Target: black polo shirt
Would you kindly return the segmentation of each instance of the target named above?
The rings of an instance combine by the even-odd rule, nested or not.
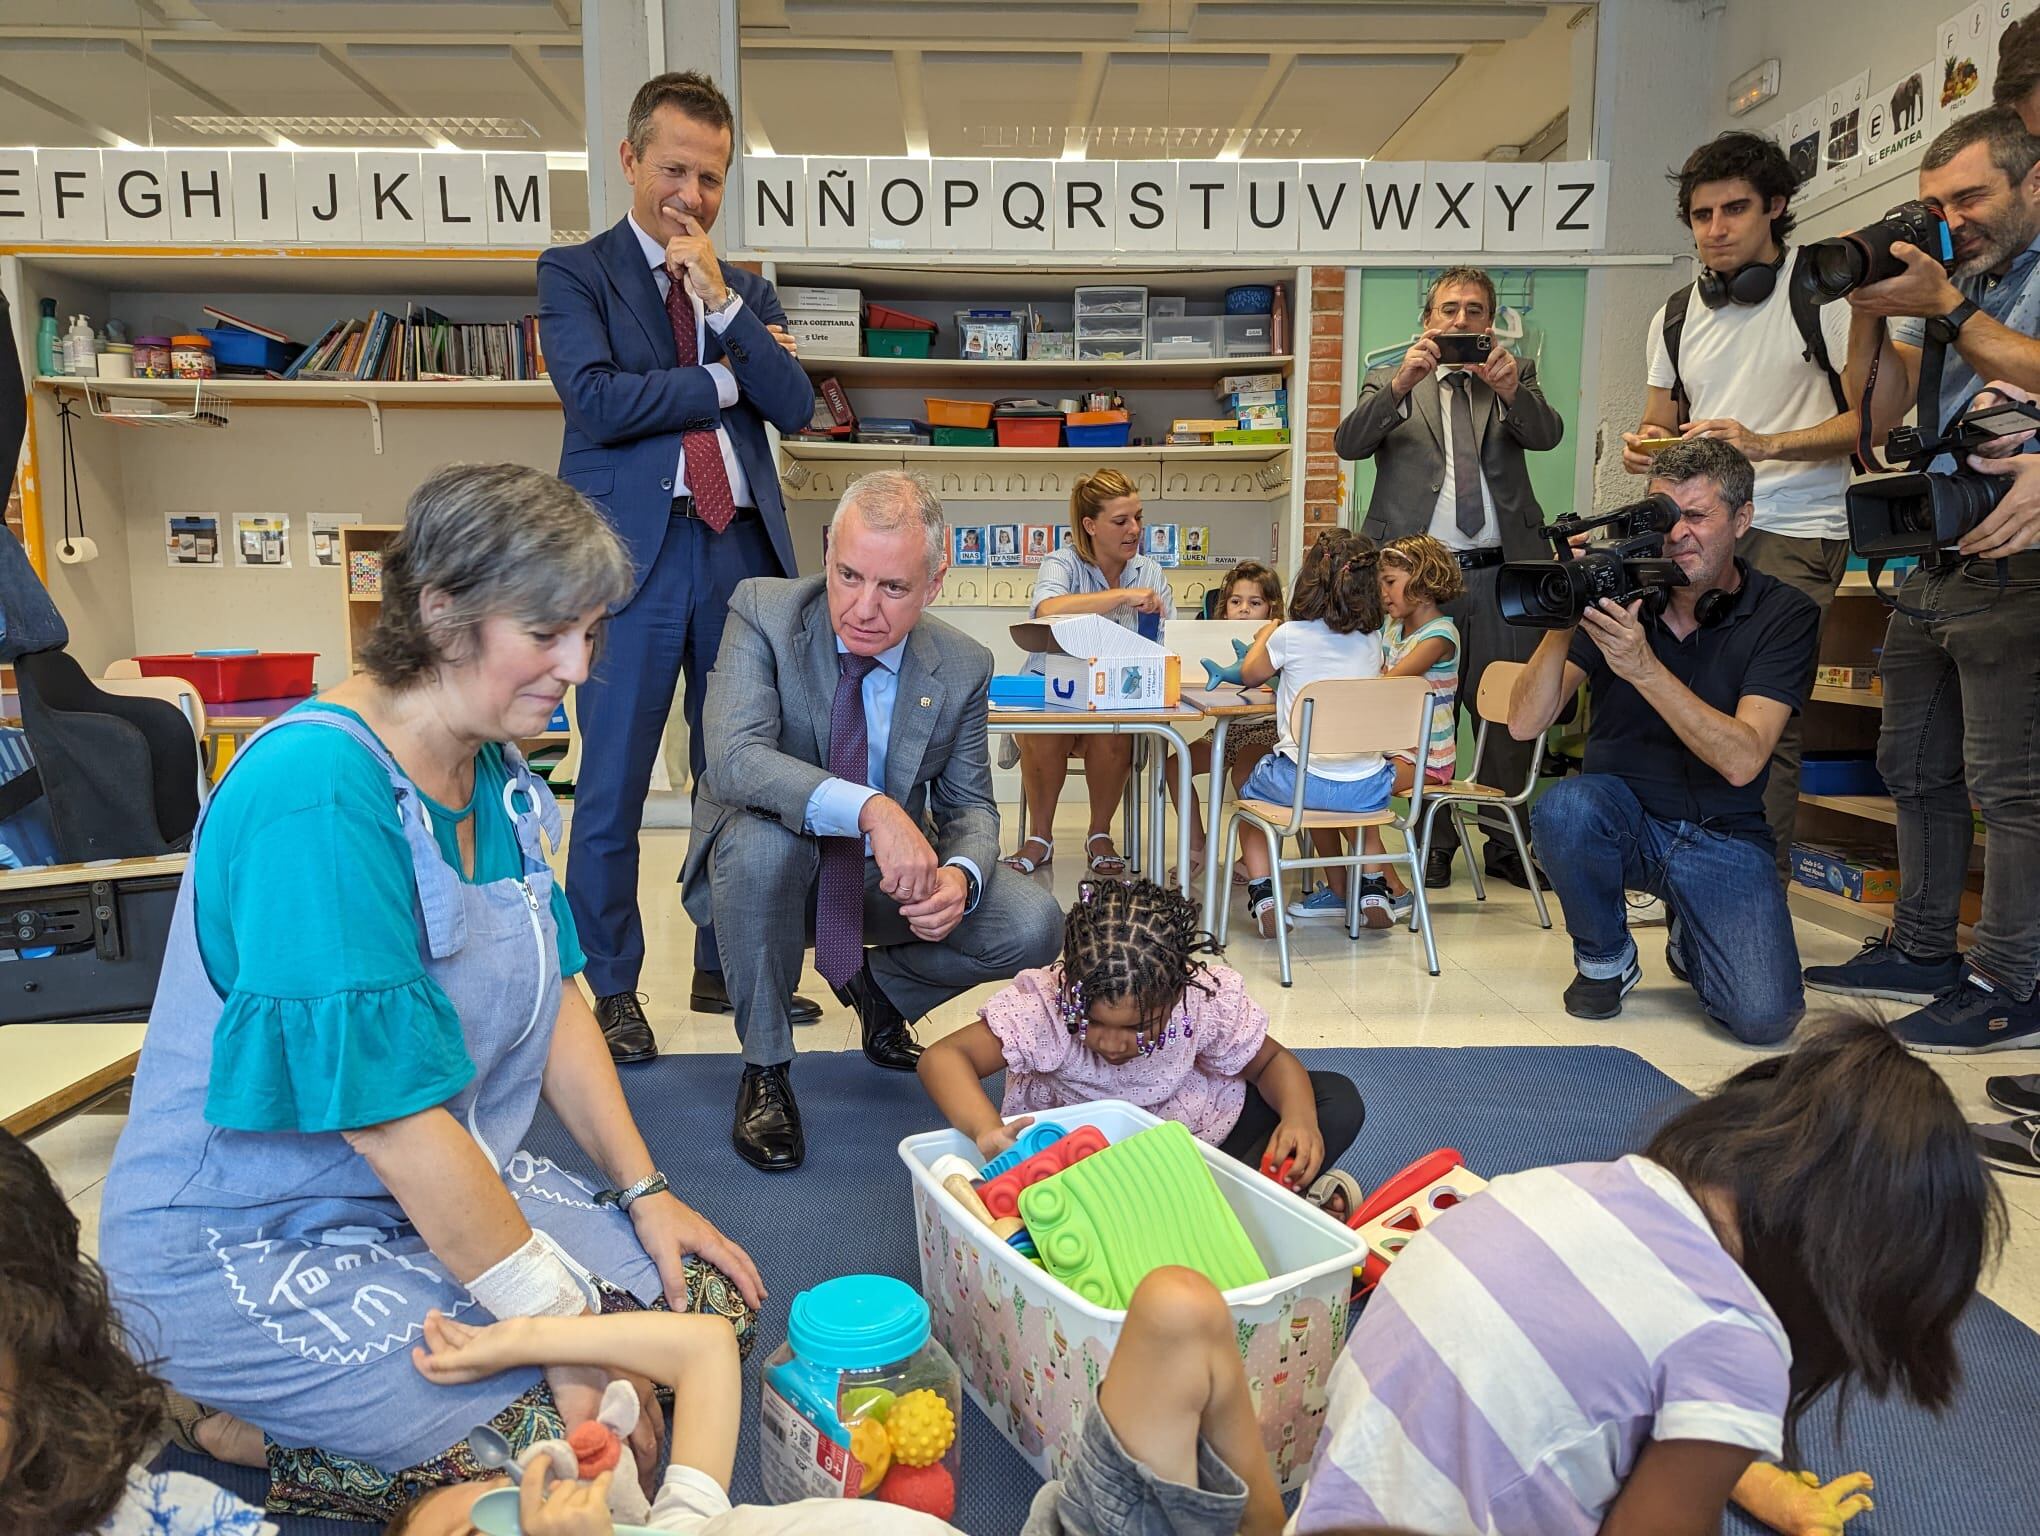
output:
[[[1591,635],[1583,628],[1574,633],[1568,658],[1585,672],[1591,692],[1591,717],[1584,771],[1618,776],[1631,788],[1646,811],[1660,819],[1690,822],[1773,846],[1762,800],[1769,766],[1747,785],[1736,787],[1695,754],[1634,686],[1611,671]],[[1653,650],[1666,669],[1709,706],[1733,717],[1741,697],[1752,694],[1781,701],[1797,713],[1813,674],[1821,617],[1812,598],[1738,560],[1743,582],[1728,617],[1681,640],[1659,622],[1643,620]]]

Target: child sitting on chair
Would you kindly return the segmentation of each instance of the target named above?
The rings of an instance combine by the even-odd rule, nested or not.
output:
[[[1795,1427],[1817,1399],[1859,1383],[1880,1398],[1895,1388],[1926,1408],[1945,1408],[1959,1380],[1954,1330],[2003,1231],[2003,1211],[1946,1083],[1878,1025],[1856,1022],[1815,1035],[1791,1054],[1757,1062],[1664,1124],[1640,1156],[1511,1174],[1439,1216],[1402,1248],[1360,1315],[1329,1380],[1329,1412],[1292,1530],[1307,1536],[1382,1521],[1429,1531],[1674,1536],[1718,1532],[1729,1501],[1788,1536],[1831,1533],[1871,1504],[1860,1472],[1827,1484],[1774,1463],[1795,1460]]]
[[[1212,944],[1198,928],[1197,903],[1149,881],[1085,883],[1067,916],[1062,960],[1053,967],[1025,971],[981,1008],[979,1019],[928,1047],[917,1069],[933,1101],[988,1161],[1011,1146],[1035,1112],[1103,1099],[1123,1099],[1186,1128],[1244,1163],[1276,1167],[1286,1182],[1342,1217],[1358,1200],[1349,1175],[1318,1176],[1351,1146],[1365,1110],[1354,1083],[1337,1073],[1308,1070],[1268,1033],[1267,1014],[1249,997],[1239,972],[1196,958]],[[1004,1106],[995,1108],[982,1088],[982,1079],[1005,1072]]]
[[[1188,1269],[1153,1271],[1137,1289],[1067,1474],[1037,1492],[1022,1536],[1234,1536],[1276,1536],[1285,1516],[1261,1436],[1230,1312],[1212,1283]],[[578,1365],[618,1372],[647,1372],[675,1393],[669,1464],[645,1522],[652,1529],[706,1536],[767,1536],[809,1530],[829,1536],[944,1536],[955,1528],[934,1516],[876,1500],[814,1499],[777,1507],[733,1506],[729,1499],[743,1386],[734,1332],[721,1316],[646,1312],[570,1318],[529,1317],[473,1328],[431,1312],[416,1367],[434,1382],[463,1383],[523,1365]],[[520,1521],[527,1536],[610,1536],[609,1471],[588,1482],[554,1481],[543,1458],[529,1462],[519,1492]],[[470,1536],[476,1500],[507,1485],[498,1478],[428,1493],[389,1527],[388,1536]]]
[[[1461,644],[1456,624],[1441,608],[1464,592],[1464,580],[1456,559],[1444,545],[1426,533],[1394,539],[1381,548],[1379,564],[1382,610],[1383,676],[1423,676],[1436,700],[1424,771],[1427,786],[1443,785],[1452,781],[1456,759],[1456,704]],[[1362,921],[1378,929],[1409,918],[1415,898],[1391,865],[1362,879]],[[1335,887],[1328,884],[1289,906],[1291,917],[1344,919],[1346,903]],[[1415,769],[1412,754],[1392,753],[1387,756],[1395,771],[1394,794],[1407,797],[1414,785]],[[1378,854],[1385,848],[1378,827],[1362,829],[1362,850]]]

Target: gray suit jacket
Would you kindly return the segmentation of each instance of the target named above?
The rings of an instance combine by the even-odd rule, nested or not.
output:
[[[823,576],[796,579],[752,578],[738,585],[731,599],[717,660],[709,678],[702,723],[706,760],[683,877],[683,900],[698,922],[707,920],[709,854],[719,830],[732,816],[759,815],[800,834],[812,792],[831,775],[827,767],[830,712],[840,673]],[[987,647],[925,613],[910,634],[902,660],[882,790],[928,830],[939,858],[966,857],[989,879],[1000,857],[1000,823],[992,786],[987,737],[988,686],[994,660]]]
[[[1406,418],[1389,385],[1400,360],[1369,370],[1362,383],[1359,402],[1334,435],[1336,452],[1345,460],[1376,459],[1376,477],[1362,531],[1378,542],[1428,530],[1444,476],[1445,454],[1439,378],[1435,370],[1412,390]],[[1565,423],[1540,392],[1534,363],[1524,359],[1516,401],[1503,410],[1489,385],[1475,378],[1470,392],[1482,467],[1494,503],[1506,559],[1521,561],[1547,557],[1551,551],[1539,532],[1545,517],[1530,484],[1524,452],[1554,449],[1563,439]]]

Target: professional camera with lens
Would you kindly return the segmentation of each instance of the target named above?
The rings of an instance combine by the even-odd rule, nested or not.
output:
[[[1892,253],[1892,245],[1903,241],[1932,256],[1952,275],[1956,263],[1952,233],[1941,210],[1922,201],[1907,201],[1888,211],[1882,219],[1861,229],[1806,246],[1806,259],[1797,264],[1796,279],[1810,289],[1817,303],[1824,304],[1841,299],[1856,288],[1900,275],[1906,270],[1904,262]]]
[[[1989,441],[2040,427],[2040,408],[2013,402],[1976,408],[1957,418],[1939,439],[1925,439],[1915,426],[1898,427],[1887,438],[1886,454],[1894,459],[1922,466],[1943,453],[1954,456],[1957,468],[1949,473],[1906,472],[1861,479],[1847,488],[1846,502],[1851,548],[1866,559],[1888,559],[1905,556],[1933,557],[1937,551],[1951,548],[1989,515],[2013,484],[2012,477],[1980,474],[1966,466],[1967,457]]]
[[[1564,629],[1576,626],[1587,609],[1603,597],[1620,604],[1641,600],[1649,612],[1660,612],[1669,601],[1671,588],[1688,583],[1676,561],[1663,557],[1664,537],[1683,515],[1677,503],[1664,493],[1657,493],[1594,519],[1573,514],[1554,520],[1543,529],[1556,551],[1555,561],[1506,562],[1498,570],[1497,593],[1503,620],[1521,628]],[[1608,535],[1575,549],[1573,539],[1597,529],[1608,529]]]

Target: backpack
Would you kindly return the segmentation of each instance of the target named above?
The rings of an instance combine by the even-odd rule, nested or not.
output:
[[[1786,278],[1788,300],[1793,320],[1805,346],[1801,357],[1819,367],[1826,376],[1838,414],[1850,409],[1841,377],[1833,365],[1821,326],[1819,308],[1810,285],[1798,281],[1800,264],[1808,255],[1804,246],[1794,254],[1791,273]],[[1662,338],[1675,374],[1671,394],[1678,416],[1673,428],[1682,428],[1690,417],[1690,406],[1679,371],[1680,340],[1694,286],[1689,283],[1666,299]]]

